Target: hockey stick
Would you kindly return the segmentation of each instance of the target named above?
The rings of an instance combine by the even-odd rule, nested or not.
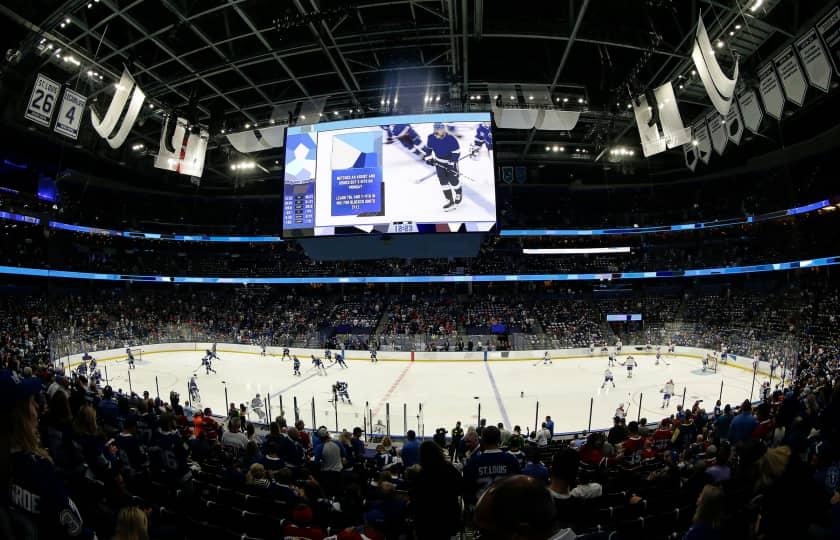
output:
[[[438,171],[434,170],[432,172],[414,181],[415,184],[419,184],[432,177],[436,175]],[[465,159],[469,158],[469,153],[468,155],[461,157],[458,161],[459,163]],[[449,172],[453,172],[450,169]]]

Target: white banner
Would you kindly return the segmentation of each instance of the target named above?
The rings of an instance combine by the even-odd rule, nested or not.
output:
[[[684,156],[686,165],[691,171],[695,171],[697,164],[698,160],[698,156],[697,147],[693,143],[689,143],[683,146],[684,152]]]
[[[810,85],[824,92],[828,92],[832,74],[832,67],[827,52],[822,43],[817,33],[816,29],[812,28],[795,42],[796,49],[801,60]]]
[[[68,88],[64,92],[61,105],[54,129],[57,132],[75,140],[77,139],[81,122],[86,104],[86,97]]]
[[[826,16],[817,23],[816,27],[819,33],[822,38],[830,57],[835,71],[840,73],[840,6],[835,6]]]
[[[492,109],[494,116],[494,121],[497,127],[511,129],[528,129],[533,128],[535,124],[540,111],[539,109],[528,109],[500,108],[493,105]]]
[[[709,97],[715,107],[721,115],[726,115],[729,109],[739,73],[739,63],[736,61],[732,80],[726,77],[717,61],[703,21],[701,11],[698,20],[692,55],[692,59]]]
[[[696,123],[695,123],[692,129],[694,138],[697,142],[696,149],[698,157],[704,164],[708,164],[711,156],[711,143],[708,129],[707,129],[705,118]]]
[[[768,115],[780,121],[783,112],[785,97],[773,62],[769,62],[758,69],[759,85],[759,89],[765,109]]]
[[[580,116],[580,111],[541,110],[540,110],[535,123],[536,129],[542,130],[569,131],[575,128]]]
[[[666,140],[661,136],[657,122],[652,122],[653,116],[653,110],[647,100],[646,96],[642,95],[637,98],[638,104],[634,101],[633,106],[634,114],[641,141],[643,156],[648,157],[663,152],[666,148]]]
[[[744,124],[744,127],[754,133],[758,133],[761,124],[763,120],[764,113],[755,89],[750,88],[741,92],[737,95],[737,99]]]
[[[775,64],[787,99],[798,106],[802,106],[808,86],[804,73],[792,45],[786,48],[778,55],[773,59]]]
[[[203,169],[209,137],[209,133],[205,130],[201,129],[199,134],[188,132],[188,120],[178,117],[170,142],[175,151],[168,152],[165,138],[169,123],[172,119],[171,115],[166,120],[162,129],[158,154],[155,158],[154,167],[190,176],[201,177],[203,173]]]
[[[60,84],[39,73],[36,79],[25,113],[25,118],[43,126],[49,127],[61,87]]]
[[[284,139],[285,130],[285,126],[272,126],[274,127],[263,128],[228,134],[226,136],[231,145],[238,151],[242,153],[251,153],[268,149],[282,147]]]
[[[654,93],[659,111],[659,118],[664,138],[668,148],[675,148],[691,142],[691,130],[685,127],[683,123],[673,89],[672,83],[668,82],[655,89]]]
[[[103,120],[100,120],[95,111],[91,109],[91,123],[99,135],[104,138],[111,148],[115,149],[122,145],[136,121],[145,100],[145,95],[136,84],[128,70],[124,69],[120,82],[116,84],[116,90]],[[131,101],[119,127],[115,135],[110,135],[120,118],[129,94],[131,94]]]
[[[740,109],[740,107],[737,99],[734,99],[726,118],[726,124],[725,126],[728,140],[732,142],[738,146],[743,135],[744,128],[744,124]]]
[[[722,116],[715,111],[713,111],[706,116],[706,123],[708,127],[713,148],[718,155],[722,155],[728,139],[725,127],[725,121]]]

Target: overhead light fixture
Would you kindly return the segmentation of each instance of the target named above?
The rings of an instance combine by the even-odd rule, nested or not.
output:
[[[306,116],[304,115],[302,115],[301,114],[300,119],[305,120],[306,118]]]
[[[269,122],[272,126],[273,125],[275,124],[275,120],[274,119],[270,119]]]
[[[724,42],[722,40],[718,40],[718,42],[716,44],[717,48],[722,48],[724,46]]]
[[[438,102],[440,101],[440,95],[436,96],[436,97],[435,101]]]
[[[691,75],[693,76],[697,74],[696,70],[694,69],[691,70]]]
[[[679,89],[684,89],[684,85],[682,84],[680,84],[679,87]]]
[[[693,139],[692,141],[692,145],[696,147],[697,145],[698,147],[699,143],[697,139]]]
[[[560,147],[559,151],[561,152],[565,152],[565,148],[564,146],[560,146]]]
[[[62,22],[60,25],[61,28],[65,28],[66,25],[67,24]]]
[[[339,113],[338,111],[334,111],[334,115],[336,116],[340,114]]]
[[[763,0],[755,0],[754,4],[750,7],[750,11],[754,13],[763,5]]]
[[[735,27],[736,30],[739,30],[743,27],[739,24],[736,24]]]
[[[510,100],[514,100],[515,98],[515,96],[511,95],[510,98]]]
[[[245,129],[250,129],[250,123],[246,123],[244,126]]]
[[[148,105],[150,109],[154,109],[154,105],[153,103],[149,103]]]
[[[226,131],[223,127],[220,131],[221,134],[225,134]]]
[[[734,31],[730,31],[729,34],[730,36],[734,36],[735,34],[735,32]]]
[[[568,97],[564,97],[563,100],[564,103],[567,103],[568,101]]]
[[[550,151],[551,149],[551,147],[550,146],[546,146],[545,149],[545,151]]]
[[[535,97],[531,95],[530,97],[529,95],[529,100],[533,100],[534,98]]]
[[[632,108],[632,104],[630,103],[627,104],[627,109],[631,109]]]
[[[582,98],[578,98],[578,102],[579,104],[583,104],[584,103],[584,99]]]
[[[554,152],[558,152],[559,150],[559,146],[556,145],[552,147],[552,149]]]

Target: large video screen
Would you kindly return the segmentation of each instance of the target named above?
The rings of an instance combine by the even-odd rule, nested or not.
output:
[[[475,232],[492,230],[496,223],[496,208],[491,118],[489,113],[454,113],[448,114],[399,116],[357,119],[290,127],[286,131],[284,184],[283,237],[333,236],[346,234]]]

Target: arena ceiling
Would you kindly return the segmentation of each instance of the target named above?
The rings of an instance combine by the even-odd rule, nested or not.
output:
[[[638,136],[628,104],[631,93],[671,80],[682,87],[677,91],[683,116],[689,120],[710,106],[700,81],[691,75],[690,49],[698,12],[702,11],[711,37],[726,43],[718,57],[724,64],[739,56],[743,67],[767,57],[831,2],[801,2],[778,0],[679,0],[486,2],[482,0],[395,0],[360,2],[325,0],[71,0],[61,3],[26,0],[11,0],[0,7],[0,13],[18,29],[6,38],[8,49],[21,51],[21,63],[33,78],[38,70],[60,71],[64,83],[107,105],[107,91],[126,65],[152,102],[129,140],[157,148],[163,111],[180,110],[211,129],[212,138],[205,179],[227,185],[233,180],[227,166],[232,150],[220,132],[297,121],[301,105],[324,102],[323,116],[330,119],[422,111],[490,110],[491,88],[500,82],[527,85],[549,87],[557,107],[582,110],[581,120],[571,132],[496,130],[497,162],[601,164],[605,150],[617,144],[638,147]],[[262,152],[257,158],[264,172],[253,179],[278,175],[282,162],[280,150]],[[44,40],[81,59],[81,66],[69,65],[43,49]],[[669,168],[683,159],[679,151],[646,162],[645,168]],[[560,144],[567,152],[546,152]],[[133,157],[125,154],[116,158],[124,163]],[[102,81],[89,73],[105,74]]]

